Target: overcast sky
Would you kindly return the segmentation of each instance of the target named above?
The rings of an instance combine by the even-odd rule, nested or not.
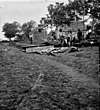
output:
[[[56,2],[62,2],[66,3],[69,1],[67,0],[0,0],[0,8],[1,6],[0,11],[0,38],[4,38],[1,32],[2,26],[5,24],[3,23],[16,21],[18,22],[22,24],[22,23],[27,22],[31,20],[33,20],[37,22],[38,24],[41,18],[42,17],[46,16],[47,12],[48,14],[47,7],[48,6],[50,5],[48,4],[54,4]]]

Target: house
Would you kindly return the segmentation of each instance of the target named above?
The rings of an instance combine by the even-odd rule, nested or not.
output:
[[[46,29],[41,27],[42,26],[34,28],[30,34],[30,37],[32,37],[32,43],[34,44],[38,44],[46,42],[50,41],[48,40],[53,41],[55,39],[53,35],[55,32],[56,38],[60,37],[58,36],[59,30],[60,29],[62,28],[65,33],[66,37],[68,35],[68,31],[71,30],[73,33],[73,37],[77,37],[77,30],[79,29],[83,31],[84,30],[85,32],[86,28],[86,27],[85,23],[84,26],[82,21],[76,21],[78,22],[72,21],[74,22],[71,22],[70,26],[66,25],[65,25],[58,27],[58,29],[55,28],[53,31],[53,26],[51,30],[51,28],[49,29],[50,28]],[[48,30],[50,31],[47,31]]]
[[[78,22],[74,21],[72,22],[71,22],[70,26],[72,29],[72,31],[77,31],[79,28],[81,31],[85,31],[87,28],[87,26],[82,22],[84,21],[76,21]]]
[[[84,22],[80,21],[75,22],[77,21],[72,21],[70,25],[71,26],[65,25],[67,24],[64,25],[59,27],[59,30],[61,28],[66,32],[69,30],[73,31],[77,31],[79,28],[82,32],[84,29],[84,32],[87,28],[88,27],[84,24],[82,23]]]
[[[87,26],[85,24],[84,25],[82,21],[76,21],[78,22],[74,21],[72,22],[71,22],[70,26],[66,25],[60,26],[59,29],[62,29],[65,33],[66,37],[68,35],[68,31],[72,31],[73,35],[73,37],[76,37],[77,39],[77,30],[80,29],[83,33],[85,37],[85,31],[86,33]]]
[[[46,40],[47,33],[46,30],[38,27],[37,27],[35,28],[34,28],[30,34],[30,37],[32,37],[32,43],[37,44],[39,44],[45,42]]]

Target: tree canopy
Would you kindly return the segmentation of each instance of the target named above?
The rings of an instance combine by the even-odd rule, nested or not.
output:
[[[12,23],[5,23],[3,27],[3,30],[5,37],[9,39],[10,41],[11,39],[11,38],[15,37],[16,33],[20,31],[21,29],[21,27],[19,23],[15,21]]]
[[[24,33],[28,38],[29,40],[29,34],[32,30],[32,29],[36,27],[36,22],[32,20],[28,22],[23,24],[22,26],[22,30]]]
[[[53,24],[57,26],[64,24],[68,24],[69,26],[69,16],[67,16],[65,4],[64,6],[64,3],[60,3],[56,2],[55,5],[51,5],[51,3],[48,7],[49,14],[52,21],[50,22]]]
[[[69,3],[70,7],[71,10],[75,10],[80,16],[87,16],[87,14],[90,18],[98,20],[100,19],[100,1],[98,0],[75,0]]]
[[[74,1],[68,0],[70,2],[67,4],[55,2],[57,3],[53,4],[55,5],[51,4],[47,7],[48,9],[48,13],[46,18],[45,16],[42,20],[41,18],[41,22],[43,22],[45,24],[52,24],[50,25],[61,26],[59,25],[65,24],[70,25],[70,22],[74,20],[81,20],[83,16],[88,16],[93,19],[99,20],[100,18],[100,1],[98,0],[72,0]]]
[[[49,12],[46,17],[42,18],[41,18],[40,22],[44,22],[43,23],[48,25],[51,24],[49,25],[59,26],[65,24],[70,25],[70,15],[69,17],[66,11],[66,5],[64,3],[60,3],[56,2],[55,5],[50,4],[47,8],[48,8],[48,12]]]
[[[73,0],[75,1],[70,1],[69,5],[71,10],[72,10],[76,11],[79,15],[80,16],[84,16],[82,17],[87,16],[92,19],[92,28],[91,28],[93,33],[94,30],[97,34],[96,29],[96,25],[98,30],[98,25],[99,27],[98,22],[100,19],[100,0]],[[84,19],[83,20],[84,22]]]

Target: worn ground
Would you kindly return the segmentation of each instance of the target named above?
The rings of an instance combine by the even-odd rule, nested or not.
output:
[[[98,53],[99,55],[98,47],[87,47],[79,48],[82,50],[79,52],[75,52],[69,53],[68,54],[69,50],[63,53],[60,53],[56,56],[33,54],[27,54],[23,52],[22,51],[22,50],[17,48],[13,46],[8,46],[8,44],[0,44],[0,110],[99,110],[99,77],[98,58],[99,60]]]

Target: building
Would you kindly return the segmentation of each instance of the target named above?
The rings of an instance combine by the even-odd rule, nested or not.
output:
[[[84,23],[83,25],[83,21],[76,21],[78,22],[75,21],[71,22],[70,26],[66,25],[64,25],[58,28],[61,29],[59,28],[63,29],[63,32],[64,30],[66,37],[68,35],[68,31],[72,31],[73,35],[73,37],[76,37],[77,39],[77,30],[80,29],[83,33],[84,37],[85,35],[85,33],[87,29],[87,27]]]
[[[45,42],[46,40],[47,33],[46,30],[38,27],[36,28],[34,28],[31,33],[30,36],[31,38],[32,36],[32,43],[37,44],[39,44]]]
[[[72,29],[72,31],[77,31],[79,28],[81,31],[85,31],[87,27],[83,22],[84,21],[76,21],[78,22],[74,21],[72,22],[71,22],[70,26]]]

